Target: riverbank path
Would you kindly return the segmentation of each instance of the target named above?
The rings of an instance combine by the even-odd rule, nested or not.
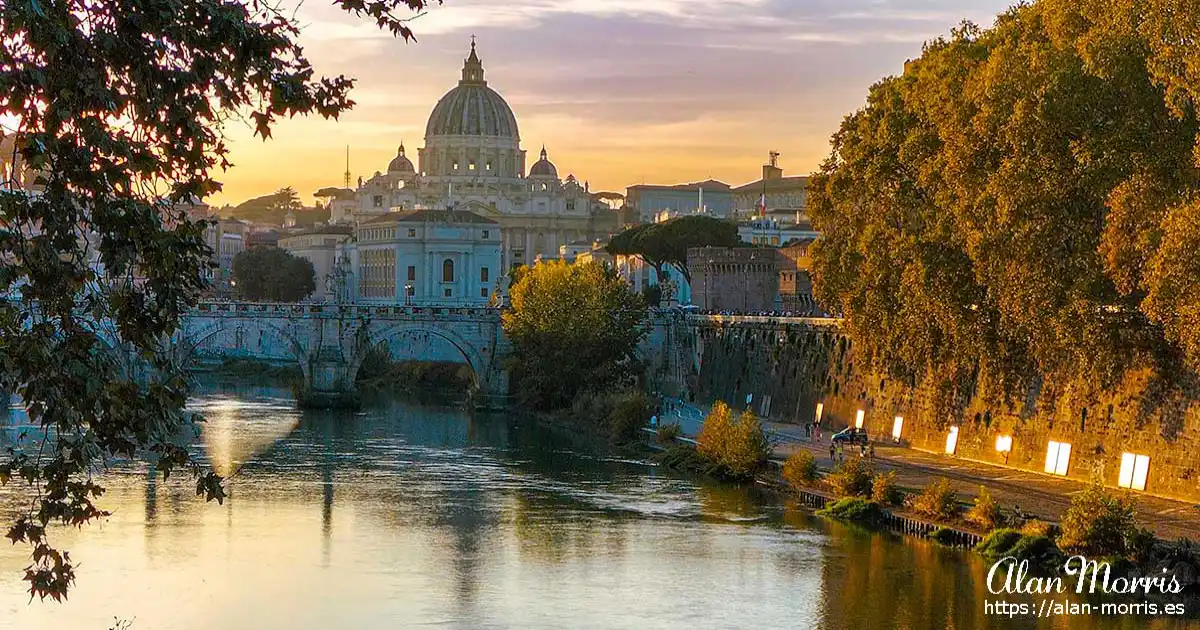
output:
[[[899,486],[914,489],[923,488],[939,478],[946,478],[960,498],[969,502],[978,495],[980,486],[986,487],[996,501],[1009,511],[1015,508],[1048,522],[1058,522],[1070,505],[1073,496],[1086,488],[1083,482],[1033,472],[876,442],[875,447],[875,467],[877,471],[896,471]],[[1200,505],[1149,495],[1138,495],[1138,519],[1160,538],[1200,540]],[[823,430],[820,437],[806,438],[801,425],[764,421],[764,427],[774,435],[774,458],[782,461],[801,448],[811,452],[822,472],[828,472],[837,466],[829,456],[831,432]],[[684,436],[695,437],[709,408],[667,398],[664,402],[660,424],[679,422]],[[844,452],[846,458],[859,456],[857,449],[847,448]]]

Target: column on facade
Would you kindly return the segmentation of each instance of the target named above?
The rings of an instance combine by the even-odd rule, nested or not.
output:
[[[431,251],[426,251],[426,268],[424,276],[424,286],[423,296],[427,301],[433,296],[434,286],[434,273],[435,275],[434,261],[436,254]]]
[[[472,297],[470,289],[471,284],[471,274],[473,267],[473,257],[469,250],[463,253],[462,277],[459,283],[462,288],[460,292],[462,299],[468,299]]]

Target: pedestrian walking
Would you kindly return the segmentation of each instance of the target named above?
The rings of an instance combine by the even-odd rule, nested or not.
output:
[[[867,445],[865,444],[860,444],[860,457],[864,459],[867,457]]]
[[[805,438],[807,439],[811,439],[812,431],[811,424],[806,424],[805,427]]]
[[[832,463],[836,463],[836,445],[832,443],[829,448],[830,454],[830,458]]]
[[[875,448],[873,444],[871,444],[868,448],[868,459],[869,459],[873,461],[875,456]]]
[[[839,462],[843,463],[845,462],[845,458],[844,447],[840,443],[837,447],[837,453]]]

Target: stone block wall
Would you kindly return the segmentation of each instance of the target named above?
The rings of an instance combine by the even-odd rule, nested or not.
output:
[[[851,341],[832,328],[804,325],[727,324],[692,322],[653,337],[656,341],[670,338],[673,346],[658,356],[679,355],[671,359],[658,358],[656,374],[661,390],[675,389],[703,404],[720,398],[740,409],[752,393],[754,411],[780,422],[811,422],[819,402],[823,405],[823,427],[837,429],[854,424],[858,409],[865,411],[864,425],[874,440],[890,441],[895,416],[903,416],[902,443],[925,450],[944,452],[951,427],[958,428],[956,456],[1043,473],[1050,440],[1072,445],[1066,476],[1083,481],[1099,479],[1107,486],[1117,486],[1124,452],[1150,457],[1145,492],[1191,501],[1200,501],[1200,388],[1190,386],[1163,392],[1146,373],[1133,373],[1115,390],[1097,393],[1066,391],[1033,393],[1027,399],[990,407],[975,395],[963,408],[937,415],[932,386],[899,382],[853,364]],[[997,437],[1012,437],[1011,453],[997,452]]]

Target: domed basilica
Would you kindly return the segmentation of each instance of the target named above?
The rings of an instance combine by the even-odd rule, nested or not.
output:
[[[334,221],[361,223],[377,222],[381,214],[454,209],[458,214],[470,212],[500,225],[502,269],[532,263],[538,255],[557,258],[560,246],[574,241],[603,237],[615,230],[615,215],[604,204],[593,201],[586,183],[580,183],[572,174],[561,180],[543,145],[538,159],[526,170],[526,152],[521,147],[518,120],[504,98],[485,81],[483,65],[472,42],[469,56],[465,59],[460,82],[436,103],[426,125],[425,146],[417,151],[417,165],[410,158],[403,143],[384,172],[377,172],[365,181],[360,177],[354,200],[340,216],[335,212]]]

